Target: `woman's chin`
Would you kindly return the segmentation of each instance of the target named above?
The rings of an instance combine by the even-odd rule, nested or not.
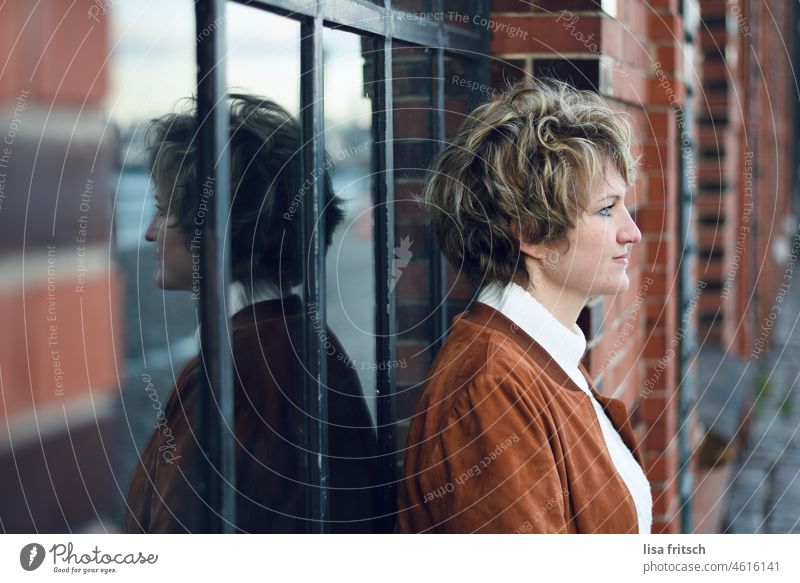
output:
[[[154,274],[153,278],[153,282],[154,286],[158,288],[163,290],[168,289],[165,284],[161,271],[159,270]]]
[[[611,284],[601,292],[593,294],[591,295],[595,296],[617,296],[622,295],[627,292],[630,286],[629,278],[625,274],[625,276],[617,281],[616,284]]]

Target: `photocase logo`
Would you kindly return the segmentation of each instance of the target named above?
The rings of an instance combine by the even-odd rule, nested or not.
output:
[[[407,266],[412,256],[410,248],[412,242],[407,236],[402,238],[401,242],[399,247],[395,247],[394,252],[395,258],[393,261],[393,271],[389,283],[389,292],[391,293],[402,275],[402,269]]]
[[[45,550],[43,546],[37,543],[30,543],[23,547],[20,553],[20,563],[23,569],[27,571],[32,571],[37,569],[43,563],[45,556]]]

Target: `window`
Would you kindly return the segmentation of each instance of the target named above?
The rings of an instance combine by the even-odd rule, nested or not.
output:
[[[348,1],[329,2],[200,0],[195,7],[200,136],[195,190],[208,189],[206,203],[227,210],[238,185],[226,180],[238,162],[230,157],[225,91],[263,95],[284,107],[300,121],[299,147],[294,154],[296,195],[282,218],[281,228],[299,234],[280,249],[280,276],[292,274],[273,299],[281,302],[284,330],[273,329],[283,361],[268,368],[278,387],[297,386],[297,394],[284,395],[294,410],[281,418],[279,441],[291,445],[298,474],[282,477],[298,484],[295,523],[286,529],[310,532],[336,532],[355,522],[369,532],[391,532],[408,422],[434,354],[443,341],[451,319],[470,300],[466,285],[447,267],[424,223],[424,208],[419,201],[428,165],[471,108],[491,97],[477,88],[489,85],[488,31],[472,23],[475,15],[488,14],[487,3]],[[236,323],[230,324],[226,283],[236,273],[239,255],[257,252],[237,245],[227,211],[205,216],[200,301],[194,305],[200,323],[203,371],[208,387],[198,439],[209,460],[197,469],[200,492],[210,506],[201,530],[236,532],[236,464],[241,462],[241,446],[227,428],[238,422],[233,386],[241,380]],[[353,493],[371,501],[371,517],[352,515]],[[374,449],[349,450],[355,440],[371,439]],[[289,296],[299,299],[294,314],[285,312]],[[293,317],[296,330],[286,324]]]

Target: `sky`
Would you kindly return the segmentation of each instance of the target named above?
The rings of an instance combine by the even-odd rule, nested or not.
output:
[[[195,28],[192,0],[117,0],[111,4],[111,86],[107,102],[107,115],[123,127],[142,122],[174,110],[180,100],[195,92]],[[300,26],[298,22],[234,3],[227,3],[224,23],[228,47],[226,58],[228,86],[270,97],[295,114],[299,110]],[[326,117],[333,122],[369,127],[370,101],[363,98],[360,46],[359,37],[350,33],[327,30],[324,37]]]

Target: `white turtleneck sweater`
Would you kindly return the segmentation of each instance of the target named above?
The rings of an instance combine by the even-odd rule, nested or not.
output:
[[[566,328],[557,318],[529,293],[516,283],[503,287],[495,284],[484,287],[479,294],[477,300],[497,310],[516,324],[546,350],[582,391],[587,394],[596,413],[608,451],[617,470],[629,490],[636,507],[640,534],[650,534],[652,525],[652,501],[650,485],[642,469],[614,427],[600,404],[590,391],[587,380],[578,367],[586,348],[585,336],[576,324],[572,324],[571,329]]]
[[[281,290],[279,286],[265,280],[250,281],[246,284],[238,281],[231,282],[228,287],[227,303],[228,307],[227,315],[230,319],[238,312],[247,307],[259,302],[270,300],[279,299],[287,296],[292,292],[289,290]],[[197,347],[192,351],[195,353],[199,350],[201,339],[201,334],[199,322],[195,330],[194,337]]]
[[[230,284],[228,288],[228,302],[229,316],[232,316],[242,309],[258,302],[269,300],[279,299],[289,295],[289,291],[280,289],[279,285],[263,280],[256,280],[245,283],[237,281]]]

